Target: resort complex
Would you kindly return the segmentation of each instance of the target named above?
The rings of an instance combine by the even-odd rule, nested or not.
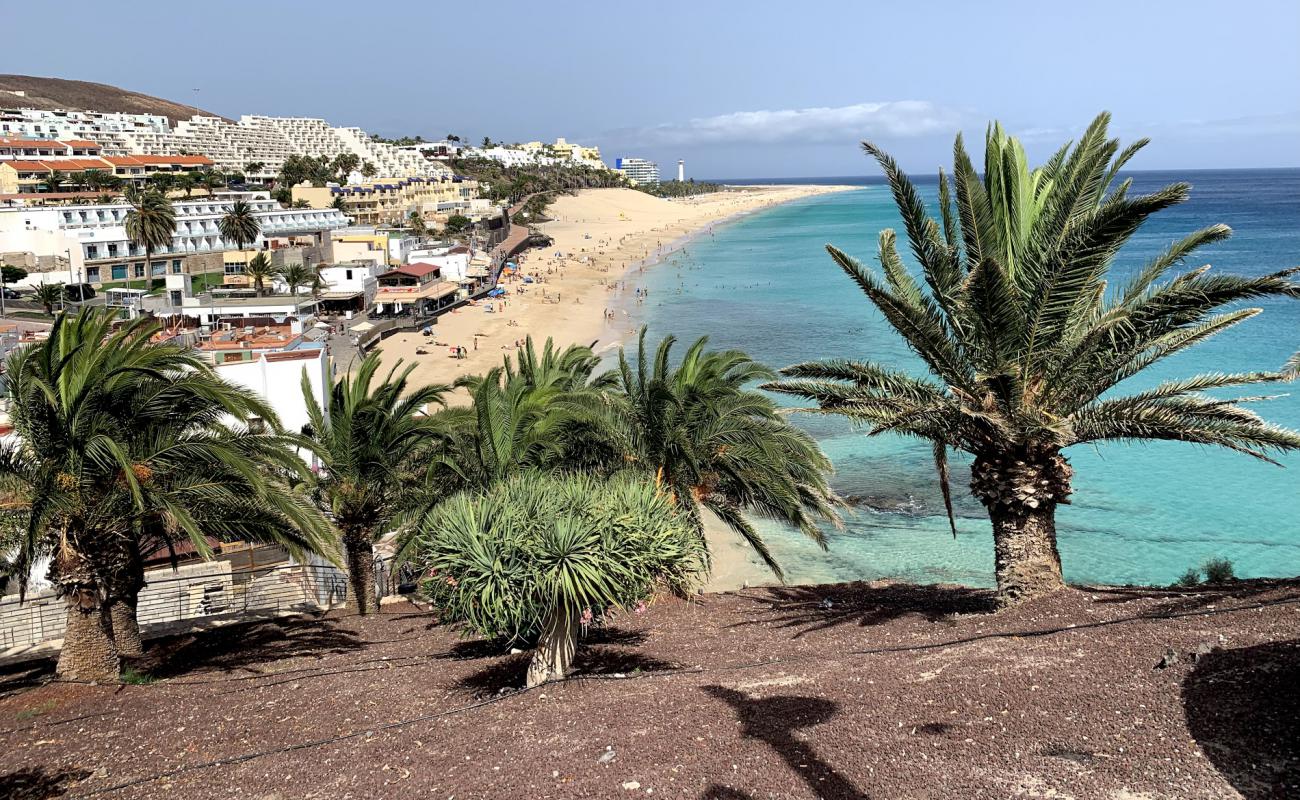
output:
[[[707,3],[651,9],[671,34],[651,50],[590,13],[518,5],[295,10],[232,4],[201,20],[124,10],[94,19],[97,40],[53,48],[11,35],[6,51],[52,73],[103,63],[195,105],[80,80],[0,74],[0,800],[249,800],[484,798],[1259,800],[1300,797],[1300,483],[1300,169],[1253,165],[1283,158],[1285,76],[1298,62],[1278,5],[1277,32],[1210,9],[1108,12],[952,4],[941,20],[888,4],[816,14],[747,7],[744,21]],[[1133,78],[1132,41],[1184,46],[1213,18],[1219,56]],[[67,12],[30,3],[5,15],[17,34],[52,31]],[[1097,86],[1116,97],[1115,112],[1077,107]],[[779,56],[812,37],[796,66]]]

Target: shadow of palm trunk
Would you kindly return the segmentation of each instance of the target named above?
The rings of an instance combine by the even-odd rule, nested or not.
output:
[[[821,758],[811,745],[795,737],[793,732],[829,721],[837,714],[838,704],[822,698],[797,696],[783,696],[756,698],[739,691],[719,686],[705,686],[704,691],[732,706],[743,726],[742,736],[764,740],[787,764],[793,773],[806,783],[816,796],[830,800],[865,800],[869,797],[830,764]]]

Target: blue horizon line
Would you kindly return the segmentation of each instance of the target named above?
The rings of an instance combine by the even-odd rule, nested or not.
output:
[[[770,182],[797,183],[801,181],[812,181],[821,182],[838,180],[853,181],[870,180],[884,182],[884,174],[873,174],[869,175],[836,175],[781,177],[769,177],[693,178],[698,182],[706,183],[735,184]],[[1120,175],[1212,173],[1300,172],[1300,166],[1283,166],[1279,167],[1237,167],[1233,168],[1215,167],[1180,168],[1121,170]],[[917,172],[907,172],[908,176],[914,179],[937,179],[939,173]]]

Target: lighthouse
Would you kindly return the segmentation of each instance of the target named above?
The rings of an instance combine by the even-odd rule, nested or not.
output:
[[[677,164],[678,168],[677,173],[677,182],[685,182],[684,165],[684,160],[679,159]]]

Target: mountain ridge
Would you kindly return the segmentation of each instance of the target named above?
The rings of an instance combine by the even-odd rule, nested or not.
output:
[[[163,115],[172,123],[195,115],[222,116],[196,107],[121,88],[108,84],[68,79],[10,74],[0,74],[0,108],[33,108],[45,110],[70,110]]]

